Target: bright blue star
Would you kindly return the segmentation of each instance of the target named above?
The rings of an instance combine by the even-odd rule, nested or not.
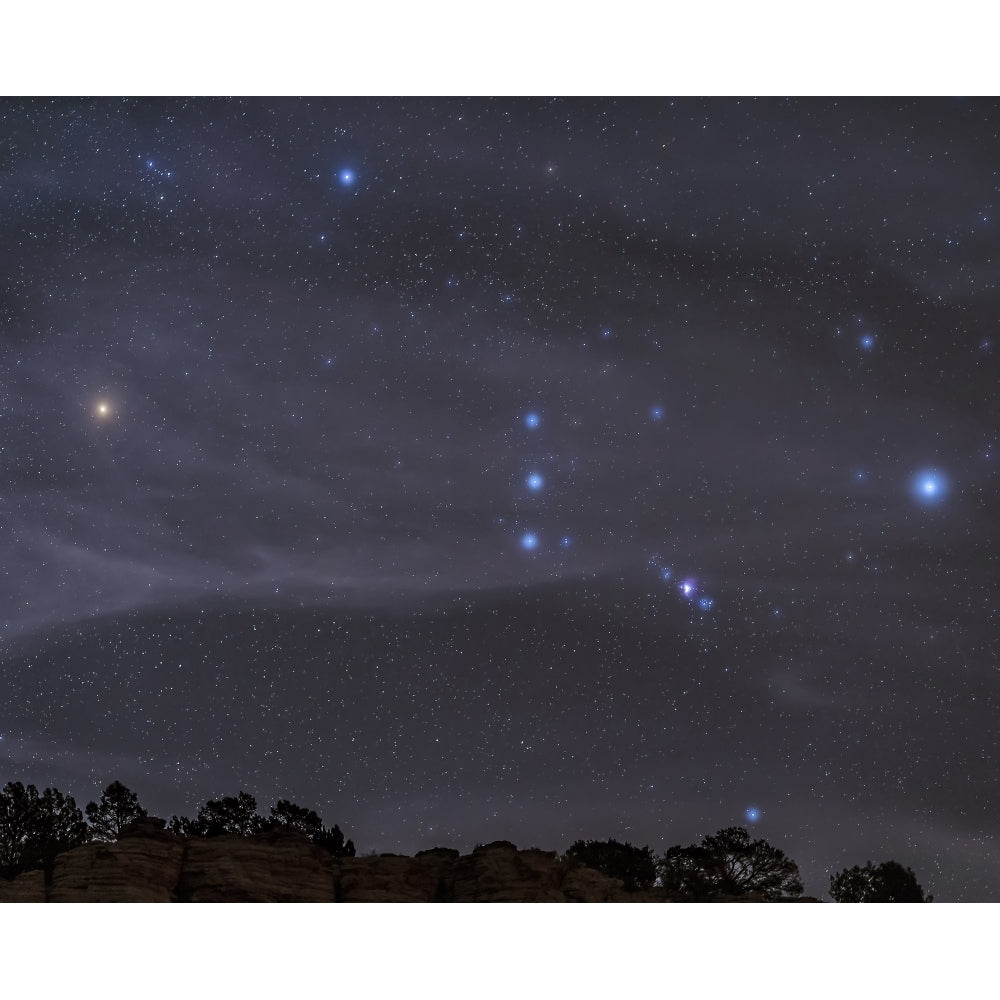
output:
[[[526,426],[532,429],[537,428],[540,424],[540,416],[535,412],[528,412],[524,419]]]
[[[561,547],[568,548],[572,544],[570,536],[563,536],[560,542]]]
[[[650,409],[650,416],[652,420],[657,421],[662,420],[664,413],[663,408],[659,406],[655,406]]]
[[[939,502],[944,498],[948,491],[948,484],[946,479],[939,471],[931,469],[920,472],[915,478],[913,484],[913,491],[918,500],[926,504],[931,504]]]
[[[679,588],[684,597],[691,598],[696,590],[696,581],[689,579],[685,579],[680,584]]]
[[[526,483],[529,490],[536,492],[540,490],[544,483],[543,477],[537,473],[532,473],[526,478]]]
[[[874,347],[875,341],[874,335],[867,334],[860,337],[860,344],[863,349],[870,350]]]
[[[535,533],[527,532],[521,537],[521,546],[527,551],[534,551],[538,546],[538,538]]]
[[[340,184],[345,187],[350,187],[355,183],[356,177],[355,172],[349,169],[343,169],[337,173],[337,178]]]
[[[749,807],[745,812],[745,816],[748,822],[755,823],[760,819],[761,813],[757,807]]]
[[[706,611],[710,610],[714,604],[714,600],[710,597],[704,596],[699,599],[698,603],[701,610]]]

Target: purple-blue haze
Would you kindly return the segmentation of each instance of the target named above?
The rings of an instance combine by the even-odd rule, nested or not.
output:
[[[248,790],[264,810],[281,797],[315,809],[365,850],[405,852],[503,839],[562,852],[575,840],[612,838],[661,850],[742,824],[799,863],[807,893],[825,897],[833,871],[895,858],[940,900],[1000,900],[997,505],[999,104],[980,100],[67,100],[0,101],[2,536],[0,779],[56,786],[83,804],[118,779],[155,815],[193,814],[204,800]]]

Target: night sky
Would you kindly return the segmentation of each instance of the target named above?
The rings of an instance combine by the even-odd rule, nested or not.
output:
[[[54,785],[84,804],[118,779],[155,815],[193,815],[204,800],[248,790],[264,812],[281,797],[315,809],[367,852],[472,846],[498,838],[562,852],[576,839],[624,839],[660,851],[742,824],[798,862],[807,893],[826,898],[830,873],[895,858],[939,901],[1000,900],[997,504],[1000,103],[976,99],[445,99],[25,100],[0,101],[1,502],[0,779]]]

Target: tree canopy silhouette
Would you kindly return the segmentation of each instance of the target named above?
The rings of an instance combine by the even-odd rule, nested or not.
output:
[[[623,882],[625,890],[631,892],[652,887],[656,877],[656,861],[648,846],[640,847],[610,839],[606,841],[577,841],[566,851],[565,858],[579,862]]]
[[[349,840],[345,841],[343,833],[337,825],[329,829],[324,828],[322,821],[316,812],[297,805],[287,800],[280,800],[270,811],[270,819],[266,824],[268,829],[282,828],[295,829],[305,834],[315,843],[328,849],[337,857],[354,857],[356,852],[353,842]]]
[[[328,849],[336,856],[355,857],[354,842],[346,840],[338,825],[327,830],[316,812],[283,799],[270,809],[270,817],[266,819],[257,813],[256,799],[247,792],[240,792],[237,796],[211,800],[201,806],[195,819],[173,816],[168,828],[173,832],[188,836],[213,837],[228,834],[248,836],[276,829],[293,829],[303,833],[313,842]]]
[[[174,832],[190,836],[213,837],[228,834],[247,836],[260,832],[264,826],[264,820],[257,812],[256,798],[248,793],[241,791],[234,797],[224,797],[218,800],[210,800],[200,807],[195,819],[172,817],[169,828]]]
[[[270,820],[268,824],[270,828],[284,828],[297,830],[312,838],[322,832],[323,827],[322,820],[315,811],[297,805],[287,800],[283,799],[270,809]]]
[[[20,782],[8,782],[0,793],[0,874],[9,879],[26,870],[43,867],[49,873],[55,857],[60,853],[87,842],[89,838],[89,832],[82,813],[71,796],[64,795],[55,788],[46,788],[40,796],[35,785],[24,785]]]
[[[85,809],[87,820],[91,828],[93,839],[105,841],[116,841],[125,827],[135,820],[147,816],[146,810],[139,805],[138,796],[118,781],[113,781],[102,793],[99,802],[89,802]]]
[[[926,897],[912,870],[892,860],[873,866],[870,861],[862,868],[858,866],[840,872],[830,878],[830,895],[836,902],[867,903],[916,903],[931,902],[934,897]]]
[[[765,840],[751,840],[747,830],[741,827],[729,827],[704,838],[700,845],[671,847],[661,859],[658,872],[661,884],[670,896],[695,901],[706,901],[722,896],[760,895],[764,899],[801,895],[803,889],[797,865]]]

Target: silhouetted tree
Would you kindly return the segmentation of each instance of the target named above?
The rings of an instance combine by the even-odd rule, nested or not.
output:
[[[12,878],[23,869],[25,846],[34,830],[38,803],[37,787],[30,785],[26,788],[21,782],[8,782],[0,794],[0,871],[6,879]]]
[[[658,874],[659,884],[671,898],[695,902],[705,902],[710,900],[715,889],[717,865],[704,847],[693,845],[684,848],[678,845],[668,849],[658,864]]]
[[[931,902],[933,897],[926,897],[912,870],[892,860],[873,866],[869,860],[864,868],[857,866],[841,871],[830,878],[830,895],[836,902],[855,903],[916,903]]]
[[[277,804],[270,809],[270,819],[266,825],[270,828],[286,828],[300,831],[312,839],[322,831],[323,827],[322,820],[315,811],[297,805],[287,800],[279,800]]]
[[[270,819],[264,824],[267,829],[285,828],[297,830],[305,834],[315,843],[328,849],[337,857],[355,857],[355,849],[352,841],[345,841],[342,831],[335,825],[330,829],[324,828],[322,820],[315,811],[297,805],[287,800],[280,800],[270,811]]]
[[[356,857],[356,850],[353,841],[349,839],[345,841],[344,836],[338,825],[334,825],[331,829],[323,829],[312,838],[315,843],[328,849],[337,857]]]
[[[623,844],[613,839],[606,841],[577,841],[566,851],[565,858],[576,861],[623,882],[625,890],[631,892],[652,887],[656,876],[656,863],[653,855],[648,847],[636,847],[627,842]]]
[[[40,799],[40,812],[36,837],[30,852],[30,861],[50,871],[53,860],[59,854],[86,843],[89,839],[89,833],[82,812],[77,806],[72,796],[66,795],[53,788],[46,788]]]
[[[85,809],[87,820],[91,828],[93,839],[105,841],[116,841],[125,827],[135,820],[147,816],[147,811],[139,805],[138,796],[118,781],[114,781],[102,793],[99,802],[89,802]]]
[[[9,782],[0,794],[0,872],[7,878],[12,878],[23,871],[41,867],[50,872],[53,861],[58,854],[87,842],[89,833],[82,814],[72,797],[64,795],[55,788],[46,788],[40,796],[34,784],[25,786],[20,782]]]
[[[286,800],[281,800],[271,809],[269,818],[265,819],[256,813],[256,798],[242,791],[238,796],[212,800],[201,806],[195,819],[173,816],[167,828],[173,832],[186,836],[214,837],[224,834],[236,834],[246,836],[280,828],[295,829],[307,835],[311,841],[326,848],[339,857],[355,857],[354,842],[345,839],[338,825],[327,830],[316,812]]]
[[[173,832],[189,836],[211,837],[229,834],[248,836],[260,832],[264,826],[263,818],[256,812],[256,800],[251,794],[242,791],[235,797],[224,797],[219,800],[211,800],[201,806],[195,819],[172,817],[168,828]]]
[[[743,827],[731,827],[720,830],[714,835],[703,838],[701,845],[692,845],[686,848],[673,847],[660,859],[659,876],[663,887],[680,898],[707,900],[723,895],[739,896],[749,894],[759,894],[766,900],[785,895],[799,896],[803,890],[797,865],[786,857],[782,851],[761,840],[751,841],[748,832]]]

